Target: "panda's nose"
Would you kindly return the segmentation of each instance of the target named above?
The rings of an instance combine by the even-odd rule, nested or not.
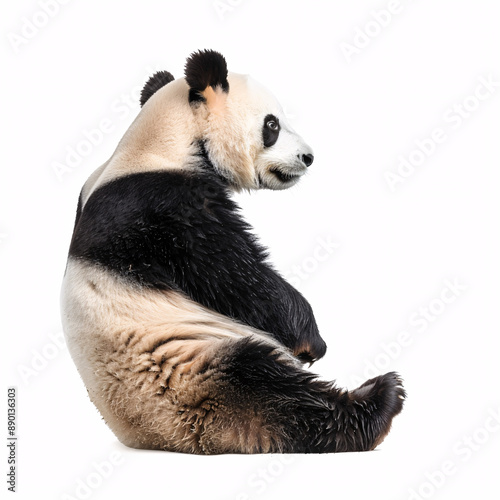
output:
[[[312,154],[303,154],[302,156],[302,160],[306,166],[307,167],[308,167],[313,163],[314,157]]]

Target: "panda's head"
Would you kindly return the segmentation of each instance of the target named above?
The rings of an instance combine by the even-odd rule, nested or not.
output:
[[[186,99],[188,106],[187,111],[191,118],[182,126],[191,130],[193,142],[199,145],[214,168],[235,190],[265,188],[277,190],[287,188],[297,183],[313,161],[313,153],[311,149],[289,124],[281,106],[272,94],[249,76],[228,72],[224,57],[216,51],[205,50],[194,53],[188,59],[185,67],[184,92],[175,92],[176,98]],[[143,91],[141,101],[142,106],[161,88],[174,79],[170,73],[160,72],[150,79]],[[180,81],[176,79],[171,87]]]

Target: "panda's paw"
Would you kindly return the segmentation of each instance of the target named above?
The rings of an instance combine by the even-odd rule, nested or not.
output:
[[[356,389],[350,392],[349,396],[352,401],[360,420],[364,421],[362,427],[365,429],[370,429],[370,435],[366,437],[366,449],[374,449],[383,441],[389,432],[391,427],[393,418],[401,412],[406,396],[406,392],[403,387],[403,382],[400,376],[394,372],[390,372],[383,375],[369,380]]]
[[[323,339],[317,334],[313,336],[307,336],[304,338],[300,338],[293,350],[294,355],[303,363],[309,363],[309,366],[325,355],[327,347]]]

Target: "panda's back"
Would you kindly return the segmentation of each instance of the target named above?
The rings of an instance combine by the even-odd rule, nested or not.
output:
[[[133,174],[116,179],[97,189],[88,199],[77,220],[69,253],[70,257],[101,265],[108,270],[143,286],[167,290],[177,288],[182,277],[177,275],[184,262],[186,269],[181,272],[187,272],[190,263],[197,266],[215,264],[218,258],[215,246],[210,247],[215,251],[210,255],[196,255],[197,250],[203,251],[201,243],[211,236],[215,237],[222,226],[226,227],[235,220],[232,216],[236,210],[236,206],[231,200],[222,181],[212,172],[200,170],[189,172],[156,171]],[[230,246],[239,244],[235,240],[226,242]]]

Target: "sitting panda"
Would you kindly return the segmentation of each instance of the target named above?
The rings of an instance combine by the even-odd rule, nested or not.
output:
[[[401,411],[405,394],[398,375],[392,372],[368,381],[354,391],[344,391],[306,371],[302,366],[324,356],[326,349],[308,302],[269,265],[266,251],[254,237],[231,197],[231,191],[258,189],[285,189],[296,184],[314,160],[312,150],[287,122],[279,103],[266,89],[246,75],[228,73],[224,56],[214,51],[197,51],[187,59],[184,78],[175,80],[169,72],[159,72],[146,83],[141,96],[142,108],[110,159],[90,176],[81,192],[62,290],[62,319],[68,347],[92,400],[119,440],[129,447],[201,454],[334,452],[371,450],[381,442],[389,431],[393,417]]]

